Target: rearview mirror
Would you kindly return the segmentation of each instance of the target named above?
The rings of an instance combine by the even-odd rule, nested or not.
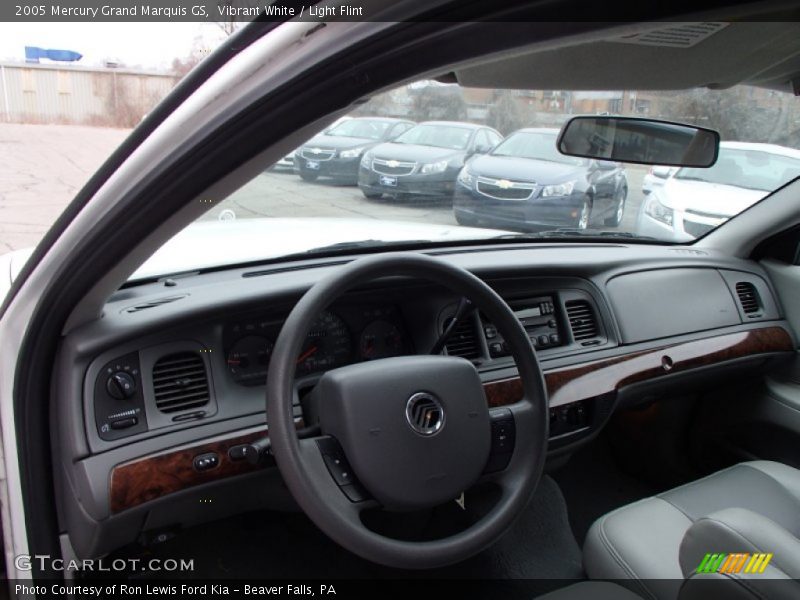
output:
[[[573,118],[563,126],[556,145],[562,154],[611,161],[655,165],[701,167],[710,167],[716,162],[720,139],[719,134],[715,131],[688,125],[655,120],[623,117],[588,116]]]

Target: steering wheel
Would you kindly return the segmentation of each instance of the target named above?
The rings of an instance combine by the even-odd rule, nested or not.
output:
[[[485,283],[464,269],[422,254],[392,253],[355,260],[313,285],[291,311],[275,343],[268,372],[266,395],[269,435],[273,454],[285,483],[306,515],[335,542],[365,559],[391,567],[413,569],[438,567],[464,560],[496,542],[525,508],[541,476],[546,456],[548,409],[546,390],[540,366],[526,332],[505,301]],[[325,373],[311,392],[318,400],[321,437],[298,439],[292,413],[296,359],[314,319],[341,294],[355,286],[385,276],[403,276],[433,281],[470,300],[483,311],[503,336],[515,360],[523,388],[523,399],[507,407],[505,424],[513,417],[514,439],[507,466],[492,473],[486,473],[492,442],[492,423],[485,393],[475,365],[460,357],[427,355],[395,357],[344,366]],[[461,493],[481,481],[491,481],[501,490],[492,508],[474,524],[456,534],[432,541],[407,541],[390,538],[370,530],[361,519],[364,509],[379,507],[396,511],[433,507],[459,497]]]

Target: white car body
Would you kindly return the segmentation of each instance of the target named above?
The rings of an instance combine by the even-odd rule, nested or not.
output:
[[[662,187],[667,179],[673,175],[677,171],[677,167],[654,166],[649,169],[642,182],[642,193],[646,195],[650,194],[654,189]]]
[[[723,183],[681,179],[680,170],[676,169],[644,199],[639,212],[636,231],[637,235],[678,242],[690,241],[703,235],[735,215],[740,213],[771,193],[767,190],[747,188]],[[795,177],[800,175],[800,151],[770,144],[739,142],[721,142],[720,155],[723,160],[725,150],[756,152],[797,161],[797,170]],[[654,213],[667,214],[666,218],[655,218]],[[794,177],[789,177],[782,185]]]

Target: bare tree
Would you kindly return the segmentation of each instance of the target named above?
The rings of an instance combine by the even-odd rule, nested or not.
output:
[[[494,102],[489,107],[486,119],[487,124],[505,135],[525,126],[526,120],[518,102],[509,90],[500,89],[496,90]]]
[[[431,120],[464,120],[467,116],[467,105],[464,99],[462,90],[457,86],[426,85],[420,88],[408,91],[412,96],[412,118],[418,121]]]

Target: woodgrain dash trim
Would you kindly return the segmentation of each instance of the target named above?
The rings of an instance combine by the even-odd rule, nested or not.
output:
[[[668,373],[676,373],[703,366],[752,355],[794,351],[793,342],[788,333],[780,327],[768,327],[664,346],[654,349],[547,371],[545,377],[551,407],[612,392],[626,385],[647,380]],[[246,461],[231,461],[227,451],[233,446],[251,442],[268,434],[265,429],[141,458],[113,467],[110,481],[110,511],[115,514],[152,500],[199,485],[258,470]],[[513,404],[522,397],[522,385],[517,377],[483,384],[490,407]],[[221,461],[218,467],[200,473],[194,469],[193,460],[198,455],[215,451]],[[671,366],[667,371],[662,364],[666,356]]]
[[[753,355],[794,351],[793,342],[788,333],[781,327],[767,327],[670,345],[629,354],[556,369],[545,372],[545,380],[551,406],[556,406],[616,391],[627,385],[648,380],[669,373],[679,373],[695,368]],[[512,404],[522,399],[522,386],[518,377],[483,384],[489,405],[494,407]]]
[[[247,434],[197,445],[174,451],[147,457],[115,466],[112,471],[110,485],[110,509],[113,514],[181,490],[221,479],[254,471],[259,469],[244,460],[233,461],[228,456],[228,451],[231,447],[252,442],[265,436],[267,429]],[[194,469],[193,462],[196,455],[213,452],[219,456],[220,464],[211,470],[199,472]]]

